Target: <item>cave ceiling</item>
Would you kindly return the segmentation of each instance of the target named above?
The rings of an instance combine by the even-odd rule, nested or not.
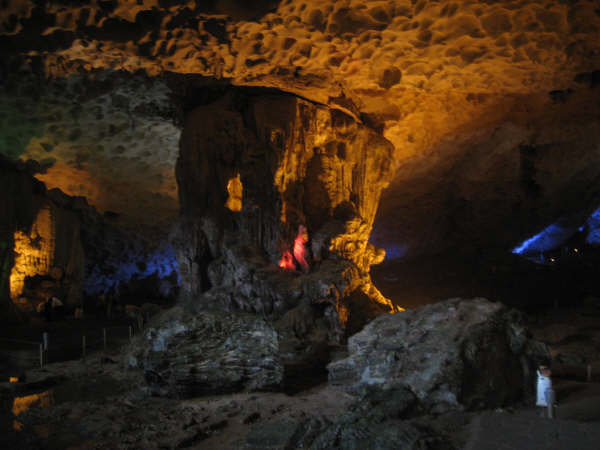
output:
[[[476,236],[486,246],[483,229],[497,234],[505,245],[561,216],[588,211],[600,202],[600,114],[600,5],[593,1],[332,1],[287,0],[250,2],[236,1],[121,0],[47,1],[2,0],[0,14],[1,81],[0,152],[29,163],[39,179],[72,195],[83,195],[101,211],[112,211],[136,220],[169,222],[177,213],[177,189],[173,170],[177,158],[182,108],[195,80],[222,85],[275,88],[341,110],[382,134],[394,147],[395,174],[382,200],[374,231],[375,241],[400,252],[447,241],[449,235]]]

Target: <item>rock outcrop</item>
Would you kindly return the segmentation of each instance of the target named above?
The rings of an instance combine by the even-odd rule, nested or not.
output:
[[[23,312],[34,312],[38,302],[46,300],[51,295],[59,296],[67,305],[72,306],[81,303],[84,273],[84,254],[80,236],[81,230],[81,216],[75,207],[66,207],[63,203],[55,201],[55,193],[48,192],[43,184],[32,177],[26,170],[17,168],[12,162],[0,159],[0,202],[2,206],[0,212],[1,251],[0,258],[2,265],[0,280],[2,302],[14,302],[21,305]],[[27,280],[36,277],[41,278],[35,287],[35,291],[28,290]],[[77,199],[70,198],[71,204],[77,204]],[[82,198],[79,202],[88,207]]]
[[[158,395],[186,398],[202,395],[210,395],[242,391],[272,390],[280,387],[283,379],[283,368],[279,361],[278,334],[265,320],[254,315],[234,313],[208,312],[192,316],[183,312],[181,308],[174,308],[153,318],[143,334],[137,337],[124,354],[125,364],[130,367],[142,368],[151,390]]]
[[[391,449],[414,450],[426,450],[440,448],[450,450],[455,447],[424,425],[417,426],[409,422],[396,420],[379,421],[375,420],[363,411],[344,414],[335,424],[321,418],[314,418],[298,424],[290,423],[277,423],[263,424],[253,427],[246,437],[245,448],[249,450],[304,448],[312,450],[359,450]]]
[[[240,310],[264,314],[292,327],[287,330],[300,339],[311,335],[319,342],[341,342],[349,322],[353,332],[375,315],[396,309],[372,284],[369,275],[370,265],[381,261],[385,253],[371,245],[368,240],[379,197],[390,174],[392,147],[386,140],[341,112],[291,96],[256,90],[236,90],[190,111],[185,120],[177,169],[182,216],[171,238],[177,253],[182,282],[180,299],[194,310]],[[281,267],[286,253],[290,267]]]
[[[454,299],[394,315],[381,316],[370,323],[359,333],[351,337],[348,344],[349,357],[329,364],[329,382],[347,391],[365,396],[366,402],[371,397],[388,398],[397,410],[395,414],[420,413],[438,414],[453,410],[499,407],[530,398],[533,393],[537,365],[549,362],[549,354],[544,345],[530,338],[520,322],[518,313],[499,304],[480,298],[470,300]]]

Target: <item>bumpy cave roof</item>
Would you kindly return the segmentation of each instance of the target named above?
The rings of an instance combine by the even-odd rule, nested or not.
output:
[[[0,15],[0,46],[3,50],[0,152],[25,160],[36,159],[39,179],[72,195],[85,195],[96,207],[143,218],[150,208],[167,221],[177,213],[177,196],[173,168],[178,151],[178,104],[171,99],[189,94],[183,85],[194,77],[235,86],[257,86],[274,88],[341,109],[379,132],[394,145],[396,174],[383,198],[375,230],[375,240],[418,249],[430,242],[443,243],[450,235],[470,236],[485,223],[507,243],[561,215],[567,202],[573,211],[588,210],[600,202],[600,190],[595,185],[600,157],[597,96],[600,70],[600,6],[594,1],[526,1],[294,0],[247,2],[239,0],[143,0],[35,1],[3,0]]]

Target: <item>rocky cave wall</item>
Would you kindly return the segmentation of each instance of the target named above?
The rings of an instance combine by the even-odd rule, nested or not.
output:
[[[526,237],[532,236],[549,225],[558,221],[574,230],[585,223],[586,219],[600,204],[599,178],[600,174],[600,86],[591,83],[591,73],[585,80],[570,82],[565,90],[526,95],[507,95],[485,94],[470,98],[481,110],[480,116],[465,129],[447,136],[429,154],[430,161],[425,165],[420,161],[408,162],[399,167],[389,189],[384,192],[374,231],[374,242],[378,244],[393,243],[389,253],[398,252],[397,256],[429,255],[445,251],[468,255],[483,252],[507,253]]]
[[[30,161],[28,168],[50,189],[57,188],[71,196],[83,196],[101,212],[109,211],[119,218],[122,225],[139,230],[140,226],[157,229],[165,238],[172,219],[177,213],[177,191],[173,173],[180,131],[175,124],[174,105],[170,103],[170,90],[165,79],[151,79],[146,76],[100,70],[82,74],[72,74],[64,78],[47,79],[37,66],[12,67],[0,91],[0,153],[14,160]]]
[[[18,151],[17,158],[37,160],[48,172],[37,177],[70,194],[86,195],[97,208],[131,216],[133,225],[145,219],[163,223],[163,235],[177,214],[174,167],[179,129],[171,123],[175,115],[169,95],[179,94],[186,80],[201,78],[226,85],[268,87],[295,94],[343,112],[385,137],[393,146],[393,181],[383,194],[380,211],[375,220],[374,243],[385,247],[389,256],[430,254],[444,250],[477,253],[494,247],[504,251],[561,217],[570,221],[599,205],[596,190],[598,135],[597,103],[600,62],[600,13],[596,1],[528,1],[319,1],[289,0],[260,2],[123,0],[72,2],[5,1],[0,12],[0,44],[6,55],[1,61],[3,93],[2,126],[11,140],[2,153]]]
[[[37,305],[51,296],[57,296],[70,308],[84,305],[84,296],[93,297],[118,286],[124,300],[137,302],[173,299],[176,295],[179,281],[174,253],[168,242],[151,243],[124,233],[92,208],[83,197],[71,197],[56,189],[47,190],[44,184],[34,178],[24,165],[20,167],[3,158],[0,162],[1,175],[0,180],[2,206],[0,228],[2,232],[2,242],[0,258],[2,271],[0,281],[2,306],[6,313],[2,317],[16,317],[15,304],[23,313],[35,313]]]
[[[57,295],[70,306],[79,305],[81,301],[84,270],[84,257],[80,234],[81,222],[76,211],[62,207],[52,199],[52,193],[48,193],[44,185],[31,177],[29,173],[23,170],[19,170],[11,163],[2,159],[0,183],[1,183],[2,209],[0,229],[2,229],[2,268],[1,279],[3,304],[17,303],[25,312],[32,312],[38,302],[52,295]],[[27,280],[36,276],[44,276],[48,278],[41,291],[36,292],[36,298],[25,299],[29,294],[26,287]]]
[[[342,112],[286,94],[254,89],[229,89],[225,95],[208,104],[191,109],[185,119],[177,168],[182,217],[172,237],[177,252],[182,282],[182,299],[200,309],[239,309],[279,316],[300,305],[308,308],[333,307],[333,320],[345,324],[352,308],[351,298],[359,295],[365,303],[380,304],[381,311],[394,309],[372,284],[368,275],[370,264],[382,262],[385,252],[367,243],[381,192],[391,174],[392,145],[379,135]],[[307,227],[309,240],[306,244],[310,268],[304,269],[297,263],[295,271],[278,268],[283,252],[291,251],[300,225]],[[238,186],[236,207],[231,210],[231,180]]]
[[[3,196],[0,203],[2,222],[0,229],[0,306],[2,316],[13,319],[17,316],[16,309],[10,299],[10,275],[14,262],[14,231],[19,228],[28,230],[34,219],[32,212],[37,207],[33,205],[35,184],[28,183],[11,171],[6,170],[4,160],[0,159],[0,170],[2,174],[0,178]]]

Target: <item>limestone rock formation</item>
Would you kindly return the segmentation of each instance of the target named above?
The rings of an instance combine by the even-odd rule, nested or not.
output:
[[[0,118],[3,135],[0,152],[37,161],[49,172],[38,177],[72,195],[86,195],[95,206],[124,214],[153,209],[162,223],[172,221],[176,213],[176,189],[173,172],[179,129],[172,123],[177,114],[168,97],[180,94],[185,81],[202,79],[215,86],[262,86],[290,93],[341,110],[380,133],[394,146],[393,168],[399,169],[384,197],[375,229],[377,240],[387,248],[410,253],[436,252],[440,247],[488,247],[493,233],[501,237],[498,246],[504,250],[563,215],[567,204],[572,213],[598,206],[600,198],[593,182],[597,175],[597,88],[600,77],[600,18],[595,1],[475,1],[340,0],[224,1],[89,0],[75,3],[6,0],[0,13],[0,46],[3,50]],[[191,109],[204,94],[186,96],[180,108]]]
[[[453,410],[499,407],[532,397],[535,384],[535,374],[538,365],[549,361],[549,354],[544,345],[530,338],[520,322],[518,313],[496,303],[480,298],[470,300],[454,299],[398,314],[378,317],[357,334],[351,337],[348,344],[349,358],[333,362],[328,366],[330,383],[341,387],[347,391],[371,397],[389,398],[402,415],[408,411],[438,414]]]
[[[317,328],[320,341],[340,342],[350,315],[361,325],[376,314],[395,309],[371,284],[369,266],[383,259],[384,252],[375,248],[368,240],[379,197],[391,170],[392,147],[386,140],[341,112],[294,97],[257,90],[236,90],[188,112],[184,126],[177,170],[182,216],[172,238],[178,257],[182,283],[181,298],[195,309],[241,310],[269,315],[297,325],[299,335],[309,335]],[[350,299],[361,295],[362,303],[372,303],[371,313],[359,315]],[[297,263],[288,270],[278,267],[285,252]],[[232,179],[237,187],[236,208],[230,209]],[[298,251],[305,252],[308,262],[301,268]],[[299,227],[304,230],[297,241]]]
[[[283,376],[283,368],[279,361],[278,337],[274,329],[261,318],[254,315],[234,313],[206,312],[192,316],[184,313],[181,308],[174,308],[155,317],[142,335],[137,337],[126,351],[124,358],[126,366],[144,369],[147,381],[152,391],[159,395],[175,396],[182,398],[242,391],[279,389]]]
[[[321,240],[322,248],[312,248],[318,258],[325,258],[331,252],[353,261],[363,270],[382,258],[367,242],[381,192],[390,176],[393,148],[386,140],[343,113],[287,95],[270,94],[266,91],[238,90],[210,104],[196,108],[186,116],[177,171],[181,207],[185,216],[201,215],[212,221],[223,220],[223,211],[229,197],[228,186],[231,180],[239,180],[243,189],[241,215],[231,214],[246,242],[263,248],[272,262],[278,261],[282,252],[280,240],[293,240],[299,224],[306,225],[310,235],[325,234]],[[217,237],[210,233],[209,241],[215,241]]]
[[[178,283],[175,256],[168,242],[157,240],[149,243],[138,236],[132,236],[115,227],[106,216],[101,215],[81,197],[71,197],[57,189],[47,190],[44,184],[36,179],[24,168],[2,158],[0,162],[0,232],[0,297],[8,306],[15,302],[23,312],[35,313],[40,303],[53,296],[58,296],[68,309],[80,306],[85,295],[95,296],[120,284],[122,301],[127,299],[135,284],[144,284],[144,276],[154,276],[154,291],[148,296],[135,299],[140,303],[152,299],[175,298]]]
[[[84,274],[84,254],[80,237],[81,225],[81,217],[78,211],[53,200],[53,193],[47,192],[44,184],[36,180],[25,170],[20,170],[12,163],[2,158],[0,162],[0,196],[2,207],[0,218],[0,226],[2,243],[0,257],[2,268],[0,275],[1,296],[3,303],[12,301],[22,305],[27,312],[33,312],[38,303],[53,295],[59,296],[69,306],[79,304],[81,300]],[[41,278],[34,291],[28,289],[27,280],[36,276]]]

